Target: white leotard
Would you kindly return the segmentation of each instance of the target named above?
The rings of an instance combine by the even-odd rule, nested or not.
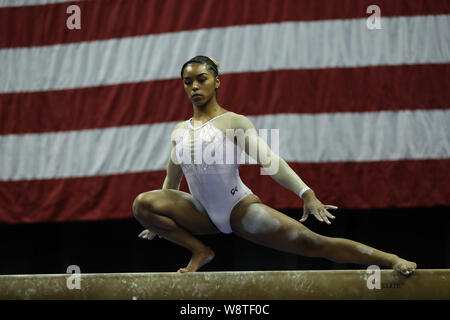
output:
[[[176,138],[175,154],[185,176],[191,193],[205,208],[211,220],[218,229],[224,233],[231,233],[230,216],[232,209],[237,202],[248,195],[253,193],[240,179],[238,168],[241,157],[242,149],[232,141],[219,129],[213,124],[213,120],[227,114],[228,112],[211,119],[199,127],[194,128],[191,123],[191,117],[188,121],[188,125]],[[226,154],[226,150],[233,150],[232,163],[227,162]],[[211,157],[205,156],[205,154],[220,155],[220,149],[223,156],[217,156],[211,164]],[[198,152],[200,158],[194,158],[194,152]],[[199,160],[197,163],[195,159]]]

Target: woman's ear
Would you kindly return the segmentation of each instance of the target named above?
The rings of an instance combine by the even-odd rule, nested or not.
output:
[[[220,87],[220,81],[219,77],[216,77],[215,83],[216,81],[215,86],[216,89]]]

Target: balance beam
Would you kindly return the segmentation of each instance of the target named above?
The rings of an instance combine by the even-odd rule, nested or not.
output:
[[[407,278],[392,270],[380,270],[379,288],[369,289],[367,283],[371,276],[366,270],[289,271],[221,272],[171,273],[159,273],[79,274],[79,289],[74,288],[73,274],[23,275],[0,275],[0,299],[5,300],[13,299],[68,300],[72,299],[81,300],[125,299],[130,300],[249,300],[285,300],[310,299],[330,300],[337,299],[344,300],[349,299],[356,300],[367,299],[371,300],[412,299],[450,299],[450,269],[420,269]],[[73,289],[69,289],[68,282],[72,284]]]

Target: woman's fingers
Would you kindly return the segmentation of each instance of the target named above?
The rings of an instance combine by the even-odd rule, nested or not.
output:
[[[328,224],[332,224],[331,223],[328,218],[336,219],[335,218],[335,217],[329,213],[329,212],[324,209],[315,209],[313,213],[314,213],[315,216],[320,222],[324,222]]]
[[[148,234],[149,230],[145,229],[147,230],[143,230],[138,236],[138,237],[143,238]]]
[[[306,221],[307,218],[310,213],[314,215],[319,222],[324,222],[328,224],[332,224],[331,223],[328,218],[333,219],[335,219],[335,216],[334,216],[329,212],[326,210],[329,209],[335,210],[339,208],[337,206],[329,205],[325,205],[321,208],[310,208],[304,209],[304,212],[302,218],[298,221],[302,222]]]
[[[323,222],[324,221],[321,215],[319,210],[318,209],[314,209],[313,212],[313,213],[316,218],[317,219],[321,222]]]
[[[335,210],[339,208],[338,207],[333,205],[325,205],[325,209],[327,209],[327,210],[325,210],[326,215],[331,218],[334,219],[335,219],[335,215],[334,217],[330,212],[328,212],[328,209]]]
[[[146,239],[151,240],[157,235],[155,232],[150,231],[148,235],[147,234]]]
[[[298,221],[303,222],[307,220],[309,214],[307,210],[304,210],[302,218]]]
[[[324,221],[328,224],[332,224],[331,223],[328,218],[326,214],[326,210],[323,209],[319,211],[321,216],[323,220]]]
[[[143,239],[145,239],[152,240],[156,235],[156,233],[147,229],[143,231],[137,236]]]
[[[326,210],[325,211],[326,216],[332,219],[335,219],[335,216],[334,216]]]

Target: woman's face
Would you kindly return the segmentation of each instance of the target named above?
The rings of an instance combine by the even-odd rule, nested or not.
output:
[[[219,80],[215,77],[213,72],[208,70],[205,64],[194,63],[196,64],[189,64],[184,68],[183,73],[183,77],[184,87],[185,91],[193,104],[200,106],[205,104],[209,102],[211,98],[215,97],[215,90],[220,84]]]

